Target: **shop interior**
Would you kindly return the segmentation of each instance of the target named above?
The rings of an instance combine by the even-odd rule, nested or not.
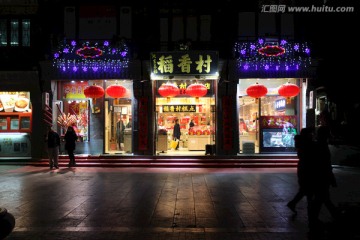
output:
[[[193,97],[175,98],[177,97],[169,98],[158,97],[156,100],[156,121],[157,125],[156,146],[156,150],[157,154],[194,155],[205,155],[206,145],[209,144],[215,144],[215,112],[213,112],[215,104],[215,99],[212,97],[201,97],[197,99]],[[179,144],[179,151],[176,151],[170,146],[173,139],[173,131],[176,118],[179,120],[181,134]],[[191,119],[195,126],[190,127]]]
[[[298,79],[240,79],[238,87],[239,97],[238,101],[239,123],[239,145],[240,153],[250,154],[263,152],[268,147],[276,148],[277,147],[288,147],[293,145],[293,140],[294,132],[296,135],[296,126],[289,127],[289,123],[280,122],[288,116],[295,116],[296,100],[292,99],[292,102],[287,103],[285,98],[278,95],[278,87],[288,82],[296,84]],[[256,82],[265,85],[268,91],[267,95],[259,99],[256,99],[247,95],[246,90],[247,88]],[[259,122],[267,118],[271,119],[275,119],[276,123],[271,129],[266,129],[260,126],[264,123]],[[269,135],[269,144],[266,142]]]

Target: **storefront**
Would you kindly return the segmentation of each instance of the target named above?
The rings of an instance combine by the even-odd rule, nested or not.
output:
[[[155,140],[155,150],[156,154],[181,155],[204,155],[210,146],[215,146],[216,142],[216,93],[218,78],[218,56],[216,52],[159,52],[151,54],[151,80],[153,84],[153,90],[155,98],[155,114],[154,118]],[[177,119],[179,122],[181,132],[178,151],[172,146],[174,125]]]
[[[43,142],[38,139],[43,139],[38,125],[34,124],[34,121],[40,121],[41,117],[41,98],[40,89],[38,83],[38,76],[37,72],[0,72],[0,78],[2,82],[6,83],[2,89],[0,89],[0,158],[5,157],[6,159],[17,158],[37,158],[41,156],[43,149]]]
[[[291,43],[285,40],[277,41],[268,41],[265,39],[259,39],[255,42],[245,42],[236,44],[235,51],[238,58],[235,66],[238,79],[238,87],[237,91],[238,99],[237,107],[238,115],[239,139],[239,154],[267,153],[291,153],[295,152],[294,143],[294,136],[299,133],[300,129],[306,126],[307,117],[306,114],[309,108],[308,91],[309,76],[311,75],[306,69],[310,63],[310,51],[306,43]]]
[[[76,152],[83,154],[130,154],[133,152],[132,147],[132,137],[133,85],[131,80],[122,80],[113,79],[109,80],[91,80],[53,81],[52,85],[55,92],[52,107],[53,124],[56,128],[62,138],[68,126],[73,126],[78,136],[78,140]],[[113,95],[113,91],[119,92],[119,95]]]
[[[136,103],[134,96],[134,73],[141,73],[134,64],[129,64],[128,47],[122,42],[113,47],[109,41],[98,42],[84,41],[85,42],[66,41],[54,52],[53,67],[42,64],[44,87],[51,97],[51,111],[53,128],[63,137],[68,126],[73,126],[79,138],[76,147],[75,153],[87,155],[115,154],[130,155],[134,154],[134,115]],[[66,154],[65,149],[61,148],[61,154]]]

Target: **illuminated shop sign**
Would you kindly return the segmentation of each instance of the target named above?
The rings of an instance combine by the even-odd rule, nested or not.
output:
[[[84,94],[84,90],[88,85],[88,83],[86,82],[76,82],[72,83],[64,83],[63,86],[63,98],[66,99],[86,99],[86,97]]]
[[[196,112],[196,105],[165,105],[167,106],[163,106],[163,112]]]
[[[0,92],[0,112],[31,112],[30,92]]]
[[[214,75],[218,74],[218,53],[214,51],[194,52],[159,52],[151,53],[151,73],[158,76],[179,75]]]
[[[278,111],[282,111],[286,109],[286,99],[277,99],[279,100],[275,100],[275,110]]]

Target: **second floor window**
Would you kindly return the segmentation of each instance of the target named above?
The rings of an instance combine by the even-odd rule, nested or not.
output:
[[[12,47],[16,47],[20,46],[25,47],[30,47],[30,38],[31,34],[30,27],[30,20],[28,19],[13,19],[9,20],[5,19],[0,19],[0,47],[4,47],[8,46]]]

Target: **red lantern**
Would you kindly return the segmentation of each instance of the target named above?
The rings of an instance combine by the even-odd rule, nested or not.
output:
[[[199,83],[195,83],[190,85],[189,85],[186,90],[186,93],[191,96],[194,97],[195,97],[196,101],[198,101],[200,96],[201,98],[207,94],[207,87],[206,89],[205,85]]]
[[[246,91],[247,95],[256,99],[256,103],[258,100],[258,98],[260,98],[266,95],[267,93],[267,89],[264,85],[257,83],[255,83],[247,88]]]
[[[96,98],[100,98],[100,97],[104,96],[105,93],[103,88],[100,86],[96,86],[98,85],[94,84],[91,86],[87,86],[84,90],[84,95],[88,98],[92,98],[94,104],[96,104]]]
[[[127,89],[124,87],[117,84],[113,84],[115,85],[111,85],[106,88],[106,92],[109,96],[114,98],[115,100],[115,104],[119,103],[118,102],[118,98],[120,98],[125,97],[127,93]]]
[[[158,92],[160,95],[167,98],[167,101],[171,100],[170,99],[170,97],[174,97],[181,93],[178,87],[174,84],[168,83],[164,83],[159,87]]]
[[[279,87],[278,92],[280,96],[286,97],[286,101],[287,103],[291,103],[291,98],[299,94],[300,90],[300,88],[295,84],[293,84],[289,82]]]

